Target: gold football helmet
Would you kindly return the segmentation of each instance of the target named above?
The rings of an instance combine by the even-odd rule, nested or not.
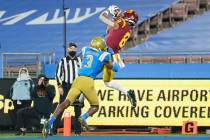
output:
[[[103,38],[99,36],[95,37],[91,40],[90,47],[91,45],[91,47],[96,49],[99,50],[106,51],[107,47],[105,42]]]

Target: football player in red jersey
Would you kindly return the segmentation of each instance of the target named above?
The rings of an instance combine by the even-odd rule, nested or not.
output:
[[[110,51],[113,50],[113,61],[114,61],[119,64],[120,67],[123,68],[125,66],[119,54],[119,52],[125,45],[125,44],[130,37],[131,37],[132,31],[132,27],[130,22],[136,22],[137,23],[138,19],[135,21],[134,20],[129,17],[131,17],[129,13],[128,15],[127,13],[124,15],[119,7],[115,5],[113,5],[108,8],[109,9],[104,11],[100,14],[99,19],[103,22],[109,26],[107,28],[106,43],[109,48],[112,48],[108,50]],[[136,105],[136,100],[134,92],[131,90],[127,90],[121,86],[121,85],[116,82],[112,80],[114,76],[114,72],[105,67],[104,66],[104,71],[103,80],[106,86],[120,91],[124,94],[127,95],[133,107],[137,106]],[[109,12],[113,17],[111,20],[109,17]]]

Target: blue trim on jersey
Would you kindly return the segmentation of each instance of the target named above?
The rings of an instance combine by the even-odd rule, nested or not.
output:
[[[80,69],[79,70],[78,75],[81,76],[85,76],[90,77],[95,79],[98,74],[102,71],[104,64],[102,63],[110,61],[111,56],[108,52],[100,51],[96,49],[89,47],[84,47],[82,50],[83,58],[82,65]]]

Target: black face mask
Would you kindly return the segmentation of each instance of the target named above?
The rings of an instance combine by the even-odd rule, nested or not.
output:
[[[68,52],[71,57],[74,57],[76,55],[76,51],[72,51]]]

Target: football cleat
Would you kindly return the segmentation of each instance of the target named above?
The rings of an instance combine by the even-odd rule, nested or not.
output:
[[[42,134],[43,138],[47,138],[48,135],[50,130],[49,131],[48,125],[48,121],[46,119],[43,124]]]
[[[136,105],[136,98],[134,92],[134,90],[129,90],[127,95],[129,100],[131,103],[132,107],[134,107],[135,109]]]
[[[79,117],[79,119],[78,119],[81,124],[82,130],[85,131],[89,131],[90,130],[88,125],[86,121],[81,118],[83,117]]]

